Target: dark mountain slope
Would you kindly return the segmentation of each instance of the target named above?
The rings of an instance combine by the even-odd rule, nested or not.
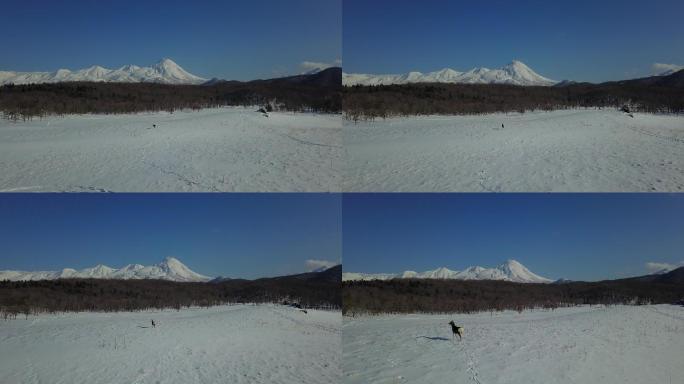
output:
[[[621,280],[625,281],[630,281],[647,282],[654,283],[677,284],[684,284],[684,267],[680,267],[666,273],[660,274],[654,274],[635,277]]]
[[[666,76],[654,76],[642,78],[603,83],[600,85],[620,85],[643,86],[675,87],[684,87],[684,69]]]

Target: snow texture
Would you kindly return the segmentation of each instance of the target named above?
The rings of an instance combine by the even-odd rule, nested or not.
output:
[[[447,268],[443,267],[434,270],[422,272],[406,271],[401,274],[371,274],[347,272],[342,274],[342,281],[363,280],[389,280],[395,278],[447,279],[466,280],[499,280],[526,283],[549,283],[551,280],[535,274],[528,269],[516,260],[507,260],[506,262],[494,268],[486,268],[478,266],[471,266],[462,271],[451,270]]]
[[[14,84],[49,83],[82,81],[101,82],[150,82],[170,84],[200,84],[206,82],[206,79],[196,76],[186,71],[170,59],[166,58],[149,67],[141,67],[134,65],[127,65],[114,70],[95,65],[91,67],[74,71],[66,69],[60,69],[54,72],[26,72],[0,71],[0,85],[13,83]]]
[[[63,278],[85,278],[108,279],[158,279],[182,282],[201,282],[210,280],[212,278],[194,272],[177,259],[172,257],[168,257],[157,265],[145,266],[138,264],[130,264],[118,269],[113,268],[103,265],[98,265],[94,267],[77,270],[66,268],[60,271],[41,271],[33,272],[4,270],[0,272],[0,281],[4,280],[17,281],[42,280],[49,280]]]
[[[118,115],[72,115],[14,123],[0,118],[0,192],[50,191],[93,192],[319,192],[340,192],[342,151],[340,116],[330,115],[273,112],[266,117],[250,108],[215,108],[196,112],[154,113]]]
[[[120,313],[86,313],[32,316],[0,322],[0,382],[20,384],[56,383],[85,384],[112,383],[233,383],[237,384],[280,383],[337,383],[341,377],[341,313],[311,310],[306,314],[293,308],[271,305],[237,305],[175,311]],[[152,318],[157,327],[150,327]]]
[[[579,307],[540,311],[439,315],[410,315],[363,318],[345,318],[343,324],[343,382],[347,384],[420,383],[496,383],[500,384],[595,383],[680,383],[684,373],[681,354],[684,349],[684,307],[665,305],[643,306]],[[464,328],[463,340],[452,338],[449,320]]]
[[[360,123],[346,122],[344,129],[344,143],[346,155],[343,188],[344,192],[544,192],[548,191],[561,192],[681,192],[684,188],[684,120],[683,116],[640,114],[629,115],[613,110],[580,109],[555,111],[465,116],[435,116],[387,119]]]
[[[549,86],[558,82],[540,75],[520,61],[512,61],[511,63],[499,69],[475,68],[465,72],[461,72],[448,68],[429,73],[411,72],[405,74],[383,75],[359,74],[343,74],[343,85],[347,86],[360,85],[383,85],[417,83],[456,83],[479,84],[506,84],[526,86]]]

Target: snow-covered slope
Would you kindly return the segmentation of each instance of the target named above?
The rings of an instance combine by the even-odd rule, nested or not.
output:
[[[96,65],[88,68],[72,71],[65,69],[60,69],[54,72],[26,72],[0,71],[0,85],[6,84],[51,83],[73,81],[118,82],[151,82],[171,84],[199,84],[207,81],[186,71],[170,59],[166,58],[149,67],[141,67],[134,65],[127,65],[117,69],[108,69]]]
[[[438,71],[426,73],[416,72],[410,72],[406,74],[382,75],[360,74],[343,74],[343,84],[348,86],[357,85],[378,85],[420,83],[458,83],[481,84],[508,84],[528,86],[550,86],[557,82],[544,77],[538,74],[522,62],[514,61],[499,69],[475,68],[465,72],[461,72],[447,68]]]
[[[654,67],[657,71],[654,76],[666,76],[671,75],[680,71],[684,69],[684,66],[677,65],[673,64],[655,64]]]
[[[499,280],[526,283],[546,283],[551,282],[551,280],[535,274],[520,263],[514,260],[507,260],[506,262],[494,268],[486,268],[478,266],[472,266],[462,271],[451,270],[443,267],[433,270],[422,272],[406,271],[401,274],[375,274],[353,273],[343,273],[342,281],[363,280],[389,280],[395,278],[412,278],[435,279],[476,280]]]
[[[78,270],[67,268],[60,271],[40,271],[36,272],[14,271],[0,271],[0,280],[22,281],[27,280],[49,280],[63,278],[86,278],[109,279],[158,279],[182,282],[200,282],[210,280],[210,277],[199,274],[191,270],[180,261],[172,257],[168,257],[160,263],[150,266],[145,266],[138,264],[130,264],[118,269],[113,268],[103,265]]]

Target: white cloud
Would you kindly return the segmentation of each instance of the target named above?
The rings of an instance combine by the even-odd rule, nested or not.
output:
[[[658,75],[668,72],[673,73],[678,71],[684,69],[683,65],[670,64],[660,63],[654,63],[652,66],[652,70],[653,74]]]
[[[337,59],[332,62],[324,62],[304,61],[300,63],[300,67],[303,72],[308,72],[314,70],[321,70],[332,67],[336,67],[341,66],[342,62],[341,59]]]
[[[306,270],[310,272],[311,271],[317,270],[323,268],[327,269],[328,268],[332,267],[339,264],[339,262],[324,260],[309,259],[307,260],[306,261]]]
[[[646,269],[651,273],[653,273],[665,270],[665,271],[669,271],[675,269],[679,267],[684,266],[684,261],[681,261],[677,264],[673,264],[661,262],[648,262],[644,265],[646,265]]]

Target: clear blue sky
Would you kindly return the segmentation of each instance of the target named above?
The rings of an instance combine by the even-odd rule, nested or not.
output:
[[[116,68],[128,64],[148,66],[166,57],[171,58],[188,71],[199,76],[244,80],[272,77],[302,72],[301,62],[330,62],[341,58],[341,0],[229,0],[200,0],[188,1],[166,0],[135,1],[125,0],[110,1],[92,0],[2,0],[0,29],[0,70],[29,71],[54,71],[60,68],[78,69],[97,64],[109,68]]]
[[[458,271],[474,264],[492,268],[508,259],[517,259],[535,273],[552,279],[593,280],[634,276],[648,273],[645,262],[678,264],[684,260],[684,194],[422,194],[344,194],[343,199],[343,268],[346,272],[397,273],[406,270],[424,271],[444,266]]]
[[[653,63],[684,65],[684,0],[637,1],[633,0],[580,0],[570,1],[494,0],[490,1],[432,0],[413,1],[393,0],[344,0],[343,25],[343,52],[345,73],[401,73],[413,70],[426,72],[449,67],[462,71],[477,67],[499,68],[514,59],[521,60],[542,75],[557,80],[566,79],[597,82],[651,75]]]
[[[333,194],[197,194],[0,194],[0,270],[57,270],[67,267],[78,269],[103,264],[113,267],[121,267],[130,263],[149,265],[158,263],[168,256],[176,257],[193,270],[206,275],[251,278],[305,272],[307,259],[337,261],[341,260],[341,196]]]

